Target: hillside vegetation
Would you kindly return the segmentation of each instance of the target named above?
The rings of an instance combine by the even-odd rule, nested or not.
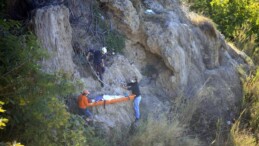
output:
[[[29,31],[24,21],[17,21],[10,19],[5,11],[5,4],[6,0],[0,0],[0,89],[0,145],[13,145],[18,146],[25,145],[34,146],[49,145],[84,146],[91,145],[95,146],[116,145],[195,145],[205,145],[196,134],[190,132],[189,126],[196,127],[190,122],[194,113],[201,105],[201,101],[197,100],[196,101],[183,99],[180,95],[179,101],[172,105],[178,112],[173,114],[169,111],[172,117],[168,117],[162,113],[160,117],[154,116],[148,116],[146,120],[141,121],[138,129],[134,131],[129,136],[125,131],[111,132],[110,135],[114,135],[114,139],[107,140],[100,137],[102,128],[90,126],[83,118],[78,115],[69,112],[66,102],[76,96],[71,94],[75,94],[82,83],[71,82],[70,76],[63,72],[56,72],[52,74],[43,73],[40,62],[50,56],[41,47],[33,33]],[[210,1],[206,0],[188,0],[193,4],[191,8],[211,17],[218,25],[218,28],[224,33],[226,37],[252,56],[255,61],[259,62],[258,56],[258,4],[255,0],[252,2],[233,0],[233,4],[226,0],[214,0]],[[229,141],[221,140],[224,130],[219,129],[215,135],[214,129],[210,129],[211,133],[206,131],[204,132],[216,136],[215,141],[208,140],[213,145],[221,145],[230,143],[234,145],[258,145],[259,121],[259,69],[247,78],[243,83],[244,91],[243,108],[240,112],[240,116],[233,125],[229,137]],[[115,46],[113,51],[121,52],[121,49],[125,47],[124,37],[110,30],[103,41],[108,47]],[[206,96],[212,94],[212,88],[208,88],[196,93]],[[215,37],[216,30],[210,21],[204,25],[209,27],[212,33]],[[144,71],[151,77],[153,72],[157,72],[155,67],[151,66],[147,66],[151,72]],[[102,27],[104,31],[110,26],[106,25]],[[162,80],[161,86],[169,80]],[[220,127],[221,121],[219,121],[217,126]],[[202,129],[208,128],[203,125]],[[204,28],[201,24],[200,29]],[[202,30],[206,33],[206,29]],[[211,127],[215,127],[214,123]],[[152,110],[156,107],[151,107]]]
[[[218,28],[225,36],[228,40],[233,42],[238,48],[245,52],[251,57],[258,68],[259,62],[259,2],[256,0],[235,0],[231,1],[227,0],[188,0],[191,9],[212,19],[216,23]],[[259,69],[252,72],[243,83],[244,94],[242,111],[240,112],[240,116],[232,127],[231,133],[233,145],[245,145],[254,146],[259,144],[259,106]]]
[[[233,1],[227,0],[187,0],[190,5],[190,9],[193,10],[210,18],[217,24],[217,28],[223,33],[228,40],[234,42],[235,45],[243,51],[247,53],[254,61],[257,65],[259,62],[259,6],[259,2],[256,0],[231,0]]]
[[[3,11],[5,5],[1,5],[0,24],[0,109],[0,145],[34,145],[90,145],[104,145],[103,141],[95,137],[92,127],[85,126],[85,121],[77,115],[70,114],[67,110],[65,102],[69,97],[71,93],[75,93],[75,85],[69,81],[67,76],[63,73],[47,74],[41,71],[41,67],[38,62],[48,56],[38,44],[35,35],[26,29],[23,22],[20,22],[8,19]],[[2,0],[0,4],[4,4]]]
[[[239,118],[233,126],[231,132],[232,139],[234,144],[237,145],[242,145],[257,146],[259,143],[259,92],[259,69],[257,69],[256,73],[247,78],[247,79],[243,85],[244,89],[243,108]]]

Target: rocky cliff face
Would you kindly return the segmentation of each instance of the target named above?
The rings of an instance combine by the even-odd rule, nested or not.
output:
[[[64,6],[48,6],[37,10],[35,15],[36,15],[34,19],[35,27],[35,32],[38,38],[42,45],[42,47],[46,49],[50,55],[50,58],[47,59],[42,62],[44,70],[52,73],[56,71],[63,71],[68,73],[71,74],[75,72],[74,68],[75,66],[72,60],[72,57],[73,51],[71,43],[72,37],[72,30],[69,21],[69,10]]]
[[[180,98],[187,102],[194,102],[199,105],[195,111],[191,123],[197,125],[191,129],[201,135],[206,134],[212,125],[216,123],[218,118],[222,118],[224,122],[233,119],[238,108],[242,94],[242,88],[237,70],[238,65],[245,63],[238,53],[234,51],[226,43],[223,36],[208,22],[203,22],[195,23],[190,19],[197,16],[193,16],[183,9],[178,1],[174,0],[146,0],[142,1],[134,0],[101,0],[97,3],[90,0],[72,0],[60,5],[42,7],[36,10],[36,14],[34,19],[35,31],[40,41],[46,49],[50,52],[51,56],[48,60],[43,61],[44,69],[48,72],[63,71],[72,74],[74,78],[80,79],[93,94],[92,96],[100,94],[129,94],[119,87],[119,82],[126,81],[135,74],[142,81],[140,82],[143,99],[141,105],[142,118],[146,117],[150,113],[157,114],[174,115],[176,111],[172,111],[172,107],[175,100]],[[101,88],[98,81],[94,77],[82,54],[88,49],[103,46],[102,42],[96,41],[98,31],[92,29],[96,26],[94,22],[93,8],[97,4],[101,9],[103,21],[110,21],[111,29],[116,29],[126,36],[124,55],[114,55],[109,57],[109,64],[104,75],[105,88]],[[97,107],[93,109],[97,119],[107,131],[112,128],[129,125],[134,119],[132,105],[131,101],[122,104],[108,105],[106,109],[102,107]],[[207,124],[205,121],[211,121]]]

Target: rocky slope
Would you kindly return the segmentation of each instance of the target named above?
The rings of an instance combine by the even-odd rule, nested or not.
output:
[[[246,65],[240,54],[232,49],[225,41],[223,36],[207,21],[196,23],[192,20],[199,16],[193,16],[183,9],[180,3],[176,0],[100,0],[97,2],[90,0],[72,0],[70,1],[63,1],[59,4],[42,7],[35,10],[34,22],[34,26],[36,34],[43,46],[52,55],[49,59],[43,61],[44,69],[48,72],[62,71],[70,74],[72,79],[80,79],[84,84],[85,88],[88,88],[95,96],[99,94],[128,94],[128,92],[119,87],[119,82],[127,82],[132,75],[137,75],[141,82],[140,82],[143,99],[141,105],[141,111],[143,119],[148,116],[148,114],[172,116],[178,113],[174,109],[176,99],[180,99],[186,102],[195,103],[199,106],[194,110],[190,122],[195,125],[191,129],[192,132],[198,133],[200,137],[208,137],[207,141],[211,141],[214,134],[208,135],[208,131],[216,129],[216,123],[219,118],[223,119],[223,123],[234,118],[239,106],[242,95],[242,88],[239,74],[237,68],[241,65]],[[101,88],[99,83],[92,74],[83,54],[86,51],[91,48],[99,48],[104,45],[101,37],[103,32],[99,32],[94,18],[97,13],[103,21],[109,22],[111,29],[116,29],[125,35],[125,46],[123,55],[118,54],[110,56],[104,77],[105,87]],[[114,105],[107,105],[105,109],[102,107],[96,107],[92,109],[98,122],[108,132],[112,129],[122,127],[128,127],[134,120],[132,104],[131,101]],[[100,12],[94,13],[94,7],[101,7]],[[145,10],[153,10],[151,13]]]

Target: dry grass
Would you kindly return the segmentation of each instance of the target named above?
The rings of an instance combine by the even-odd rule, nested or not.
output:
[[[201,141],[195,136],[197,135],[190,135],[188,126],[189,127],[192,116],[198,107],[202,100],[201,98],[191,102],[187,102],[187,103],[182,100],[184,98],[178,98],[176,101],[175,105],[177,105],[176,110],[177,113],[171,113],[173,117],[172,118],[168,117],[171,115],[159,115],[153,116],[155,115],[149,115],[147,120],[142,122],[135,133],[130,137],[129,145],[132,146],[181,146],[199,146],[203,145]],[[204,90],[197,94],[203,94]]]
[[[213,108],[209,109],[209,108],[204,109],[204,107],[209,107],[203,104],[217,104],[219,100],[217,97],[216,99],[214,93],[216,89],[207,85],[207,83],[211,81],[211,78],[208,78],[203,85],[197,91],[193,96],[196,98],[192,99],[194,98],[187,98],[187,101],[182,102],[182,97],[176,100],[175,106],[178,108],[176,116],[179,121],[180,121],[181,125],[185,125],[185,129],[186,128],[192,129],[189,132],[191,131],[196,133],[200,139],[201,140],[206,144],[203,145],[209,145],[218,146],[227,145],[231,142],[228,139],[229,135],[226,133],[228,130],[222,118],[210,114],[215,112],[217,110],[221,111],[218,109]]]
[[[242,51],[239,50],[233,43],[229,42],[227,43],[230,48],[236,53],[239,55],[237,56],[240,56],[248,65],[253,66],[254,66],[253,60],[247,55]]]
[[[148,120],[146,122],[142,123],[138,130],[136,134],[131,137],[130,144],[132,146],[161,146],[176,146],[180,145],[189,146],[200,146],[200,142],[198,139],[188,136],[185,135],[185,127],[182,127],[181,122],[180,124],[178,120],[169,121],[164,117],[157,119],[152,116],[149,116]]]
[[[215,27],[215,25],[212,20],[208,18],[201,15],[199,15],[195,13],[189,13],[189,18],[193,25],[197,26],[198,27],[208,36],[213,38],[217,38],[217,31]]]
[[[259,146],[259,97],[259,69],[257,69],[256,73],[253,74],[247,78],[243,85],[244,94],[243,101],[243,110],[240,114],[240,116],[233,125],[231,129],[231,138],[233,145],[240,146]]]
[[[183,96],[177,97],[174,103],[174,106],[176,110],[175,114],[175,118],[176,116],[182,124],[186,125],[190,125],[190,121],[191,121],[193,116],[196,111],[200,106],[201,103],[208,98],[210,98],[210,95],[212,95],[213,89],[210,87],[206,87],[207,83],[212,79],[210,78],[208,78],[204,83],[197,91],[193,96],[193,97],[190,97],[184,98]],[[194,96],[195,98],[193,99]]]
[[[207,88],[206,85],[210,80],[209,77],[205,82],[203,86],[201,86],[194,96],[199,98],[195,98],[195,100],[188,99],[187,100],[183,100],[187,98],[180,97],[175,100],[173,107],[174,107],[173,112],[163,116],[159,115],[154,116],[149,114],[147,121],[143,122],[137,132],[131,137],[130,142],[130,146],[140,146],[144,145],[153,146],[176,146],[180,145],[185,146],[198,146],[205,145],[194,135],[190,135],[189,127],[191,126],[191,121],[194,114],[199,107],[202,102],[207,98],[207,96],[211,94],[212,90],[211,88]]]
[[[208,86],[208,85],[212,78],[208,78],[204,83],[199,89],[194,89],[198,92],[192,93],[193,97],[191,98],[180,96],[182,97],[177,98],[172,106],[173,108],[172,112],[159,118],[157,114],[156,116],[149,115],[147,120],[141,124],[136,133],[132,136],[130,138],[129,142],[131,146],[140,146],[144,145],[153,146],[176,146],[181,145],[185,146],[206,145],[220,146],[225,145],[231,145],[232,143],[231,135],[228,133],[230,129],[226,129],[225,120],[218,117],[207,117],[202,119],[201,117],[195,117],[195,114],[200,110],[204,103],[208,102],[211,103],[216,103],[218,99],[212,97],[215,97],[214,93],[216,89]],[[246,139],[249,142],[254,140],[246,136],[238,140]],[[196,137],[203,135],[202,141],[198,138]],[[194,130],[196,131],[191,131],[195,126],[199,126]],[[216,110],[214,109],[206,109],[209,110]],[[204,136],[204,129],[206,134]],[[200,126],[204,124],[204,127]],[[197,132],[200,130],[200,133]]]
[[[250,132],[246,131],[248,130],[243,130],[239,129],[240,122],[238,122],[240,121],[236,122],[233,126],[231,130],[231,137],[233,138],[231,138],[233,145],[240,146],[257,146],[259,145],[256,141],[256,139],[254,135]]]

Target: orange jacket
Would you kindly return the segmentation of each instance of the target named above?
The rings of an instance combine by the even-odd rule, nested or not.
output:
[[[79,108],[85,109],[88,105],[88,100],[87,96],[81,94],[81,95],[78,96],[78,104]]]

